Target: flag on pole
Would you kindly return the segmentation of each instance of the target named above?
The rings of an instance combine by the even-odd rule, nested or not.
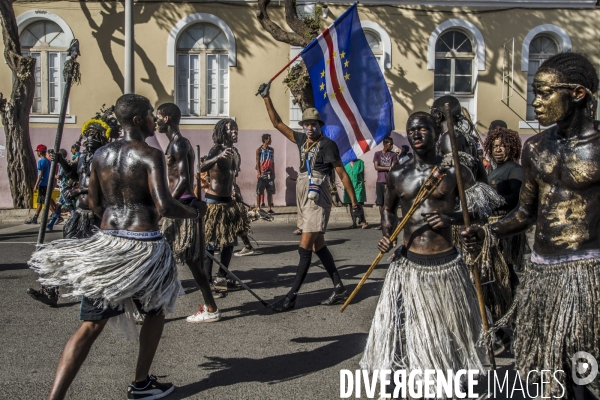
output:
[[[373,148],[392,132],[394,128],[392,99],[378,62],[371,50],[362,29],[355,3],[318,37],[302,50],[301,55],[308,69],[314,93],[315,105],[325,123],[324,134],[337,144],[344,164],[356,159]]]

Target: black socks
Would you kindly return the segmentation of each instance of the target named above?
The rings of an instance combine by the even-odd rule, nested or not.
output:
[[[324,246],[315,253],[319,258],[327,272],[329,276],[332,280],[336,293],[339,294],[345,291],[345,289],[342,283],[339,275],[335,265],[335,262],[332,255],[326,246]]]
[[[312,251],[299,247],[298,251],[300,258],[298,265],[295,279],[291,289],[286,296],[289,300],[293,301],[296,297],[301,286],[306,277],[309,268],[311,263]]]
[[[287,295],[288,299],[293,301],[296,297],[301,286],[305,279],[311,263],[312,251],[299,247],[298,251],[300,258],[295,279],[291,289],[290,290]],[[314,253],[319,257],[319,258],[327,272],[333,283],[335,293],[338,294],[345,292],[345,288],[342,283],[335,265],[335,262],[332,255],[326,245]]]

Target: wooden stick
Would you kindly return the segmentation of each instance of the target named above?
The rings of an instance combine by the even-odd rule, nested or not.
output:
[[[421,187],[411,207],[393,232],[389,239],[391,243],[395,240],[409,220],[416,211],[439,184],[443,178],[444,174],[438,171],[437,167],[434,167],[430,174]],[[384,254],[385,253],[379,252],[379,253],[354,290],[340,309],[341,314],[350,303],[364,284],[372,272],[381,260]],[[431,182],[432,176],[436,180]]]
[[[206,246],[205,242],[204,225],[203,218],[201,215],[198,219],[198,231],[200,246],[200,259],[202,263],[202,268],[204,263],[205,258]],[[200,158],[200,146],[196,144],[197,169],[197,179],[196,181],[198,194],[197,196],[198,200],[201,200],[201,179],[200,175],[201,173],[200,169],[201,165]],[[210,277],[207,278],[210,279]]]
[[[446,102],[444,112],[448,128],[448,134],[450,138],[455,171],[461,206],[465,228],[469,228],[470,224],[470,217],[468,211],[468,204],[467,204],[461,172],[461,168],[456,141],[454,125],[449,103]],[[482,319],[484,332],[488,332],[489,328],[485,306],[485,302],[483,294],[483,290],[481,285],[478,267],[475,265],[472,270],[478,301],[480,314]],[[495,361],[492,349],[490,352],[490,359],[492,362],[494,370],[495,368]]]

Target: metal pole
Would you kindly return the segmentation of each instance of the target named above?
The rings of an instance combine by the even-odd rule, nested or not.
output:
[[[65,62],[65,69],[69,68],[72,70],[67,72],[65,86],[61,103],[61,107],[53,151],[54,149],[55,155],[59,151],[61,143],[64,124],[70,91],[73,80],[73,73],[75,69],[76,59],[79,54],[78,42],[75,39],[68,50],[70,59]],[[44,243],[49,207],[54,187],[54,183],[57,166],[56,157],[54,159],[51,163],[45,200],[43,209],[41,215],[40,226],[37,243],[40,244]]]
[[[133,93],[135,92],[134,81],[134,9],[133,0],[125,0],[125,27],[124,31],[125,35],[124,80],[124,94]]]

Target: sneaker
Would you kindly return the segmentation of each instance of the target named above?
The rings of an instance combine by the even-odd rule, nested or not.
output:
[[[213,298],[217,299],[218,298],[223,298],[227,296],[227,291],[225,291],[218,289],[211,283],[210,285],[211,291],[213,295]]]
[[[219,309],[212,313],[208,311],[208,310],[204,305],[200,305],[198,311],[194,314],[186,318],[187,322],[193,323],[212,322],[220,321],[221,315]]]
[[[55,224],[59,224],[64,222],[64,219],[61,217],[59,217],[57,221],[56,220]]]
[[[38,290],[31,288],[27,289],[27,294],[31,296],[34,299],[55,308],[57,307],[58,297],[58,290],[55,288],[43,288]]]
[[[238,282],[234,282],[236,281],[229,279],[224,278],[226,277],[216,277],[215,282],[214,280],[214,285],[216,289],[227,291],[236,291],[242,289]]]
[[[159,399],[165,397],[173,391],[175,387],[172,383],[159,383],[156,377],[152,375],[148,375],[147,384],[143,387],[137,387],[135,382],[129,385],[127,392],[127,398],[130,400],[139,400],[137,399],[150,400]]]
[[[261,207],[265,207],[265,203],[263,203],[265,202],[261,203]]]
[[[254,253],[254,249],[252,248],[248,249],[247,247],[244,247],[241,251],[234,253],[234,256],[241,256],[250,255]]]
[[[295,235],[301,235],[302,233],[302,229],[298,228],[292,232]]]
[[[36,215],[34,216],[29,219],[25,221],[25,224],[38,224],[37,218],[39,217]]]
[[[272,215],[276,213],[271,209],[270,208],[267,212]]]
[[[48,224],[46,228],[48,232],[49,231],[53,231],[53,226],[49,224]]]

